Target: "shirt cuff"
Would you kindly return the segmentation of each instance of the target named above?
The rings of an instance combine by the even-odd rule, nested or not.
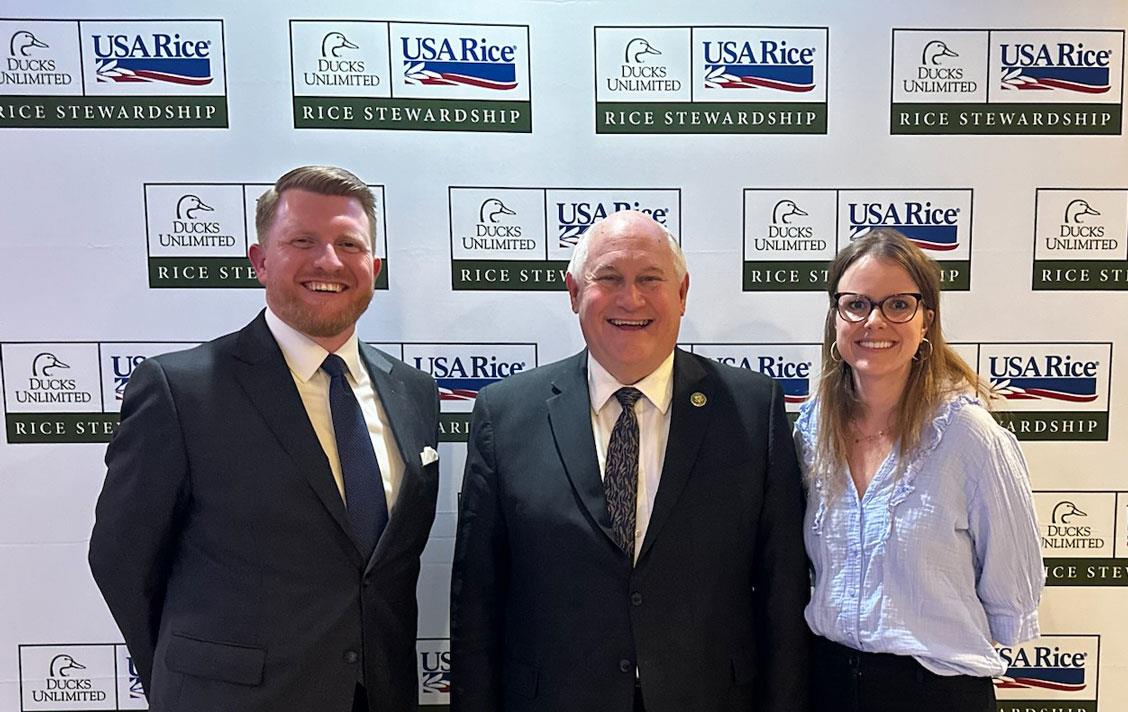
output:
[[[1020,642],[1037,638],[1040,634],[1038,611],[1035,609],[1025,613],[1015,614],[988,614],[988,623],[992,637],[996,642],[1006,645],[1014,645]]]

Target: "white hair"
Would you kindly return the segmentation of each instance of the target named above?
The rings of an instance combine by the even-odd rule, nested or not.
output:
[[[589,249],[589,241],[588,236],[600,226],[604,219],[601,219],[592,224],[586,232],[581,236],[573,250],[566,272],[577,282],[582,282],[583,274],[586,265]],[[663,225],[655,221],[655,225],[661,230],[665,237],[673,258],[677,281],[681,281],[688,271],[685,255],[675,235]]]

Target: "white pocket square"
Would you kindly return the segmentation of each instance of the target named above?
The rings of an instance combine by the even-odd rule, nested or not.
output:
[[[436,450],[430,446],[426,446],[420,454],[422,466],[426,466],[438,460],[439,456]]]

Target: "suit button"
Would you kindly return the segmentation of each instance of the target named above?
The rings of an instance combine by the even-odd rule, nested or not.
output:
[[[633,606],[641,606],[643,601],[643,597],[641,593],[636,591],[631,594],[630,601]]]
[[[359,656],[357,652],[352,650],[346,650],[343,655],[343,659],[346,663],[351,664],[355,664],[359,660]]]
[[[630,673],[633,669],[633,665],[630,660],[622,659],[619,663],[619,667],[620,671],[624,673]]]

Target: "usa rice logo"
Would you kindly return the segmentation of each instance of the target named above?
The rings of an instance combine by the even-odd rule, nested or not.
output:
[[[327,22],[292,21],[291,37],[302,36],[300,47],[292,49],[292,63],[295,74],[295,128],[352,128],[531,133],[531,86],[528,26],[413,22],[369,22],[354,20],[335,23],[338,27],[317,39],[317,33],[329,29]],[[321,56],[315,63],[336,75],[318,83],[333,85],[328,91],[312,85],[306,72],[301,75],[306,86],[297,85],[298,66],[308,66],[316,51],[365,52],[366,61]],[[387,81],[358,78],[366,73],[372,77],[387,76]],[[364,42],[348,40],[348,34],[366,38]]]
[[[595,27],[596,77],[596,133],[826,133],[826,98],[828,29],[820,27]]]
[[[417,646],[419,681],[419,700],[421,706],[441,705],[449,703],[450,683],[450,640],[446,638],[430,638],[417,640]]]
[[[786,39],[761,39],[757,42],[735,40],[707,40],[702,43],[704,66],[704,88],[727,90],[752,90],[760,88],[792,93],[809,93],[815,89],[815,65],[816,46],[789,47]]]
[[[1032,286],[1034,290],[1076,291],[1081,290],[1120,291],[1128,289],[1128,189],[1102,188],[1040,188],[1035,191],[1035,236]]]
[[[677,191],[667,190],[612,191],[588,190],[552,190],[548,197],[549,209],[553,212],[550,224],[555,225],[558,248],[569,251],[576,246],[588,229],[597,221],[605,218],[610,214],[624,210],[633,210],[643,212],[674,233],[670,223],[678,218],[680,197]]]
[[[1041,42],[1002,42],[998,45],[1000,69],[1000,88],[1009,91],[1024,91],[1080,93],[1087,94],[1104,94],[1110,91],[1110,64],[1113,54],[1113,48],[1086,48],[1085,43],[1079,40],[1075,41]]]
[[[1021,440],[1108,440],[1110,378],[1112,358],[1112,344],[1107,342],[1082,343],[979,344],[979,375],[989,382],[993,397],[1001,399],[1002,405],[995,413],[996,417]]]
[[[469,418],[476,398],[481,389],[490,384],[537,366],[537,345],[532,343],[451,343],[447,344],[403,343],[402,348],[402,360],[434,377],[438,387],[441,407],[440,424],[440,442],[465,442],[469,433]]]
[[[0,38],[9,34],[7,69],[0,84],[11,83],[27,87],[0,90],[14,99],[0,108],[0,127],[115,128],[227,128],[227,116],[224,31],[223,20],[0,20]]]
[[[850,241],[864,236],[876,227],[889,227],[899,231],[937,261],[941,269],[941,286],[948,290],[968,291],[971,285],[971,234],[973,202],[973,189],[935,189],[842,191],[839,196],[840,210],[846,221],[845,227]]]
[[[1122,132],[1124,30],[1082,29],[1016,30],[1006,29],[960,30],[893,29],[891,133],[898,134],[1032,134],[1117,135]],[[915,56],[922,42],[926,43],[919,59]]]
[[[1095,710],[1098,697],[1100,636],[1088,634],[1047,635],[1019,646],[1001,646],[996,650],[1007,666],[1006,672],[994,680],[996,694],[1001,708],[1019,704],[1025,709],[1061,709],[1067,706],[1074,709]]]
[[[787,411],[794,417],[798,412],[799,407],[813,396],[818,379],[819,367],[821,363],[821,345],[813,343],[745,343],[691,343],[681,345],[684,349],[726,365],[759,372],[775,380],[781,389]]]
[[[452,289],[461,290],[564,291],[567,266],[574,248],[595,222],[621,210],[634,210],[646,213],[676,236],[681,232],[681,189],[645,188],[638,189],[473,187],[453,187],[449,189],[451,240]]]
[[[1128,505],[1128,492],[1040,490],[1033,493],[1039,523],[1047,586],[1128,586],[1128,546],[1118,534],[1118,512]]]

